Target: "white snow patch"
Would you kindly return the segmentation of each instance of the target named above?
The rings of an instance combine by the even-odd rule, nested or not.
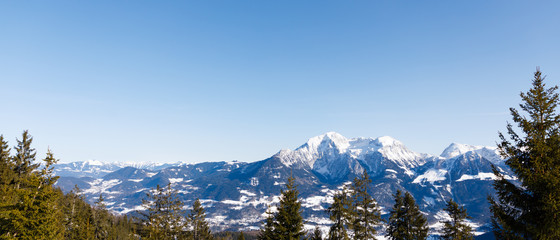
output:
[[[182,182],[183,180],[183,178],[171,178],[167,179],[173,184],[173,183]]]
[[[483,180],[493,180],[497,179],[494,173],[488,173],[480,172],[476,175],[472,175],[464,174],[457,180],[456,181],[458,182],[468,180],[472,180],[476,179]]]
[[[432,183],[436,181],[442,181],[446,179],[446,175],[448,171],[443,169],[434,169],[432,168],[425,172],[424,174],[420,175],[413,180],[413,183],[419,183],[428,182]]]

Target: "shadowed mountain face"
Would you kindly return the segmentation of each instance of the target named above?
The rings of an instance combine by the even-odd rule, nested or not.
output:
[[[207,211],[207,218],[215,230],[258,229],[268,206],[273,206],[279,202],[278,197],[289,176],[295,176],[308,228],[318,225],[327,226],[329,222],[326,210],[332,201],[332,195],[364,171],[368,172],[372,181],[371,193],[382,208],[382,213],[387,213],[393,204],[393,195],[398,189],[410,192],[415,198],[422,211],[426,213],[431,224],[447,216],[442,212],[446,200],[452,198],[459,203],[464,204],[472,218],[472,223],[482,231],[488,231],[484,225],[489,224],[488,194],[493,194],[491,164],[497,165],[507,175],[511,175],[494,148],[452,143],[440,156],[435,156],[413,152],[400,142],[390,137],[348,139],[336,133],[331,132],[311,139],[295,150],[282,150],[268,159],[251,163],[239,162],[210,162],[194,164],[110,164],[82,162],[58,165],[56,170],[60,177],[58,184],[64,191],[69,191],[77,184],[91,203],[102,193],[110,210],[127,215],[141,209],[141,201],[149,189],[169,184],[179,191],[179,195],[187,206],[191,205],[194,199],[199,198]]]

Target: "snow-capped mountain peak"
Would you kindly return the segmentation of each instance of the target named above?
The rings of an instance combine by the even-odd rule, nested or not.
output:
[[[339,150],[339,152],[344,152],[350,147],[349,140],[340,134],[335,132],[328,132],[328,133],[314,137],[310,138],[307,143],[297,149],[299,149],[307,147],[318,152],[326,150],[333,147]]]
[[[472,151],[478,150],[483,148],[483,146],[476,146],[458,143],[453,142],[439,155],[442,157],[447,159],[455,157],[466,153]]]
[[[304,144],[294,150],[282,150],[273,156],[282,161],[284,165],[289,166],[296,165],[308,167],[317,171],[323,174],[329,175],[343,168],[347,168],[351,166],[356,166],[358,160],[368,165],[377,164],[371,162],[371,156],[380,155],[384,158],[395,163],[400,167],[410,172],[409,169],[423,164],[428,156],[414,152],[409,149],[401,142],[391,137],[387,136],[376,138],[355,138],[349,139],[335,132],[328,132],[328,133],[311,138]]]
[[[377,137],[376,142],[380,144],[378,145],[385,146],[402,145],[404,145],[401,142],[389,136],[383,136],[378,138]]]
[[[502,160],[496,147],[482,146],[478,146],[456,143],[452,143],[444,150],[440,156],[445,159],[449,159],[472,152],[477,154],[487,159],[495,164],[501,164]]]

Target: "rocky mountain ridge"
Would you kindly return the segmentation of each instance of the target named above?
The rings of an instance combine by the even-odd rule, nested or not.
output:
[[[57,173],[62,173],[58,185],[68,192],[76,183],[91,202],[102,193],[106,199],[108,207],[118,213],[129,214],[142,209],[141,200],[149,189],[159,185],[172,184],[188,207],[195,198],[200,198],[208,214],[208,219],[215,230],[259,228],[266,208],[277,203],[280,192],[290,174],[296,178],[308,229],[317,225],[325,227],[330,224],[325,211],[332,201],[332,195],[355,177],[367,170],[372,180],[372,194],[382,208],[382,212],[387,213],[393,203],[393,194],[398,189],[411,192],[422,211],[426,213],[433,228],[437,228],[439,219],[445,217],[441,211],[447,199],[452,198],[466,207],[473,218],[471,223],[482,232],[487,231],[486,225],[489,221],[487,195],[493,193],[492,184],[493,175],[491,169],[492,164],[499,166],[506,174],[510,174],[497,152],[496,148],[476,146],[453,143],[438,156],[413,152],[399,141],[390,137],[348,139],[338,133],[330,132],[310,139],[296,150],[282,150],[267,159],[255,162],[212,162],[192,164],[173,164],[154,166],[126,166],[115,169],[89,163],[101,171],[89,175],[79,171],[84,165],[79,163],[57,166]],[[71,175],[78,172],[82,175]]]

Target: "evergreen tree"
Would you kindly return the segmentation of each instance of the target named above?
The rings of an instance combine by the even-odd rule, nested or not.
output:
[[[410,193],[406,192],[403,197],[401,190],[397,190],[396,194],[394,195],[395,203],[393,207],[390,211],[389,221],[386,235],[389,239],[396,240],[414,240],[427,239],[428,233],[427,219],[421,213],[418,206]]]
[[[3,135],[0,135],[0,237],[9,231],[10,231],[9,227],[10,223],[9,213],[10,207],[13,203],[15,194],[14,190],[12,186],[14,175],[13,165],[11,161],[10,151],[9,146],[7,141],[5,141]]]
[[[44,160],[44,168],[39,171],[35,171],[20,175],[14,189],[15,199],[7,215],[6,225],[2,237],[22,239],[59,239],[63,237],[64,231],[64,227],[61,220],[63,215],[58,205],[58,201],[62,195],[61,191],[54,188],[53,185],[58,178],[53,175],[53,166],[57,161],[49,149],[47,156]]]
[[[35,161],[36,153],[35,149],[31,147],[33,139],[26,129],[22,135],[22,140],[17,139],[17,146],[13,148],[16,150],[16,154],[13,159],[14,168],[15,174],[14,178],[15,188],[19,189],[21,184],[34,170],[38,168],[39,164],[34,163]]]
[[[238,240],[245,240],[245,238],[243,232],[241,232],[237,239]]]
[[[465,221],[469,217],[464,207],[459,207],[459,205],[451,199],[447,203],[444,209],[450,216],[451,220],[443,221],[444,226],[442,230],[442,234],[441,238],[445,240],[469,240],[474,239],[473,236],[471,227],[466,224]]]
[[[330,228],[327,238],[329,240],[348,240],[350,239],[347,232],[349,208],[350,205],[348,196],[346,190],[344,190],[333,195],[333,202],[328,209],[329,217],[333,224]]]
[[[318,226],[316,226],[312,234],[308,239],[311,240],[320,240],[324,239],[322,237],[322,233]]]
[[[95,228],[93,218],[93,213],[92,208],[89,204],[85,202],[85,198],[80,194],[80,190],[76,185],[73,190],[66,194],[61,200],[60,204],[64,213],[64,219],[63,224],[65,227],[65,239],[94,239]]]
[[[108,239],[111,229],[112,222],[111,216],[106,208],[105,201],[101,193],[98,198],[99,199],[95,202],[95,206],[93,209],[94,232],[95,239]]]
[[[205,211],[200,202],[197,198],[193,204],[193,208],[188,216],[188,219],[190,224],[191,230],[189,233],[189,238],[196,240],[209,240],[214,239],[208,225],[205,219]]]
[[[351,229],[354,231],[354,235],[353,239],[361,240],[370,239],[374,239],[377,232],[375,226],[379,224],[381,220],[380,212],[375,201],[369,193],[369,190],[371,182],[367,173],[365,170],[360,178],[355,178],[351,187],[352,193],[352,202],[353,202],[349,216]]]
[[[501,141],[498,146],[502,156],[506,159],[506,163],[517,177],[519,184],[507,180],[495,167],[494,172],[497,176],[494,185],[497,195],[497,199],[489,198],[493,217],[494,233],[498,239],[560,239],[560,116],[555,112],[559,102],[558,87],[546,88],[541,71],[537,67],[532,84],[532,88],[528,92],[520,94],[523,102],[520,107],[527,115],[522,115],[517,109],[509,108],[513,119],[522,134],[517,133],[512,124],[507,125],[509,141],[503,134],[499,134]]]
[[[270,207],[266,210],[267,217],[263,224],[263,228],[261,228],[258,237],[259,240],[275,240],[276,238],[274,230],[274,214],[270,211]]]
[[[7,141],[5,141],[3,135],[0,135],[0,191],[2,191],[4,186],[5,187],[6,187],[12,182],[13,178],[13,168],[10,156],[10,151],[9,146]],[[5,197],[4,193],[2,196]]]
[[[155,190],[147,193],[147,200],[143,198],[143,204],[149,212],[141,214],[144,216],[144,223],[146,226],[146,231],[144,234],[147,239],[169,239],[184,238],[184,230],[186,221],[184,217],[183,204],[177,197],[177,191],[171,188],[169,183],[166,188],[161,188],[158,184]]]
[[[274,229],[277,239],[282,240],[298,240],[305,236],[306,232],[304,230],[303,223],[303,219],[301,215],[301,204],[298,200],[299,193],[296,187],[295,182],[295,178],[290,177],[286,185],[286,189],[281,191],[281,195],[280,202],[278,207],[278,211],[275,216]]]

